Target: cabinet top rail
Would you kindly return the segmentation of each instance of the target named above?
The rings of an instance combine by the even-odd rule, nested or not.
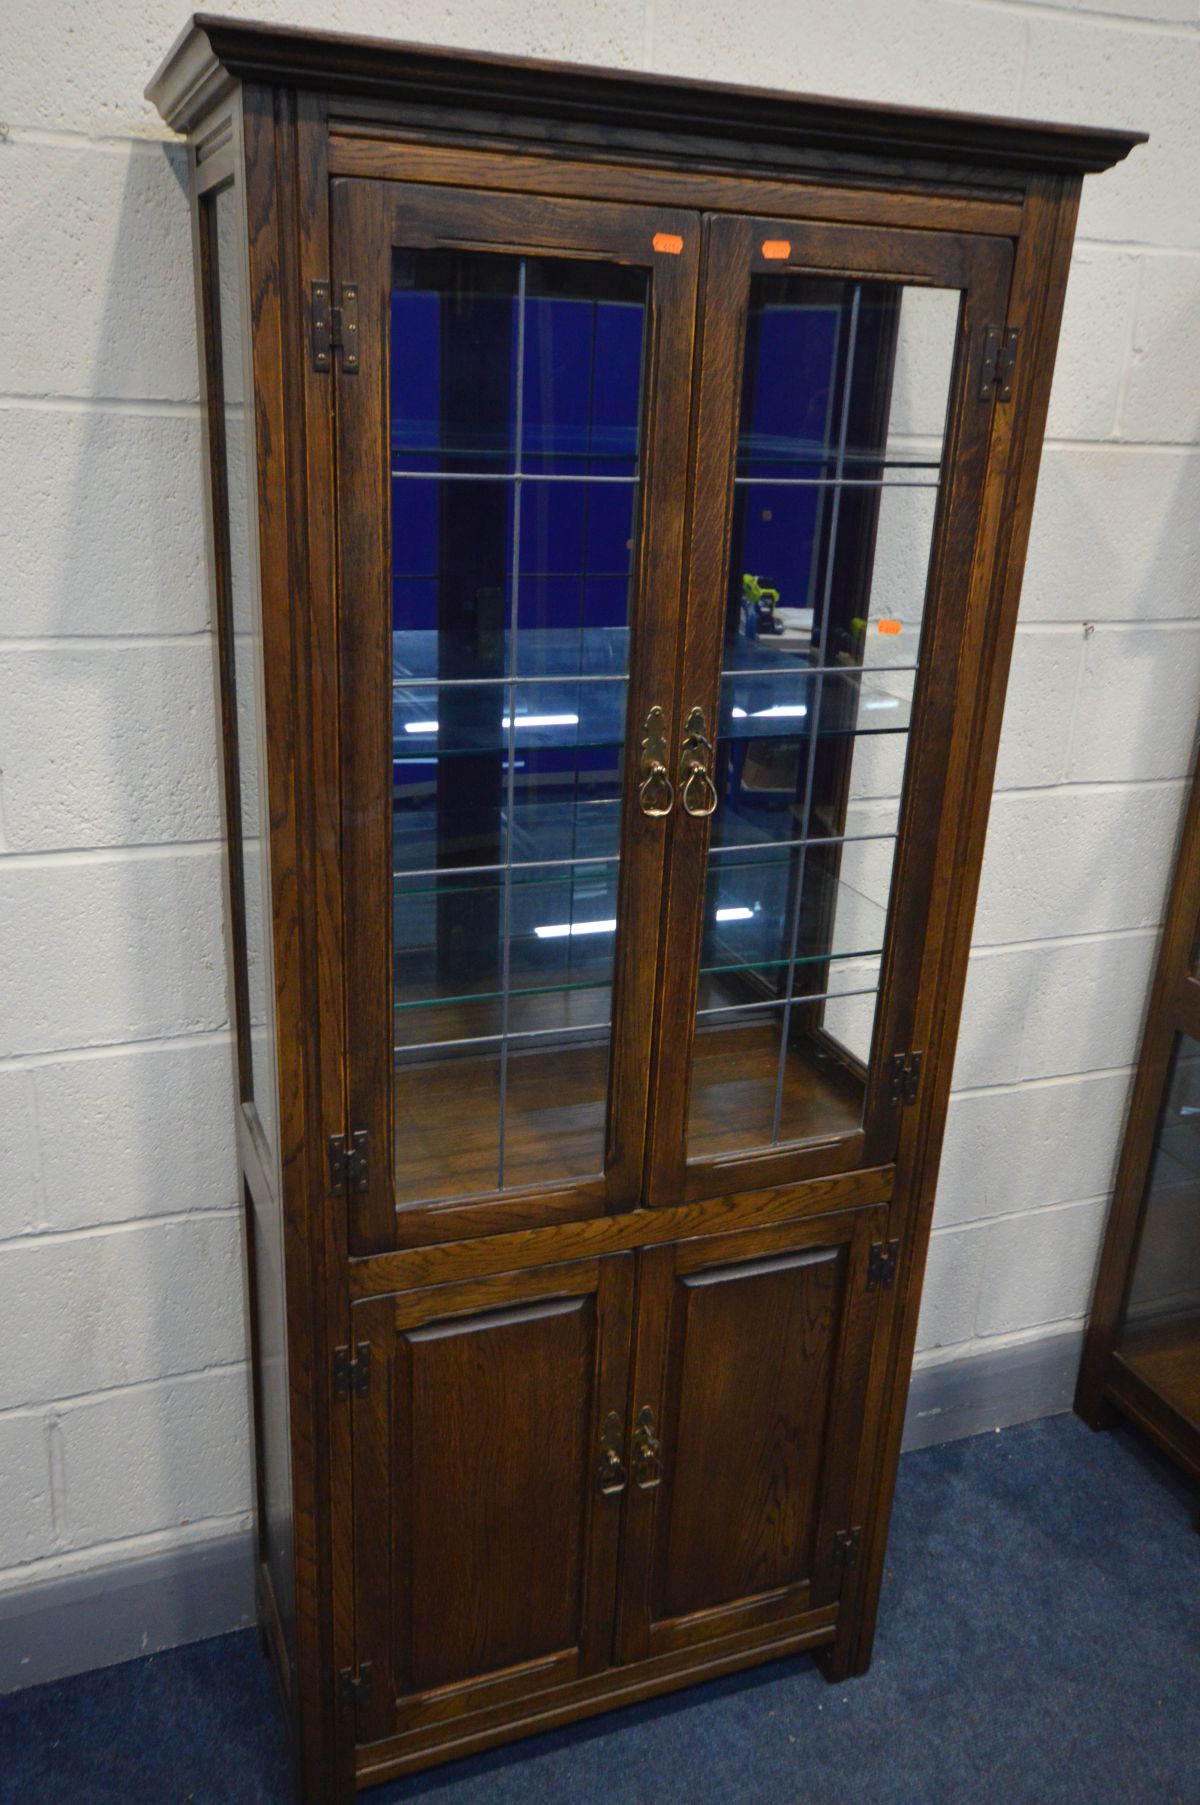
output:
[[[235,81],[248,81],[429,108],[431,104],[488,114],[548,116],[565,123],[637,134],[641,142],[696,136],[740,146],[747,161],[764,146],[795,152],[969,165],[1014,171],[1099,172],[1121,160],[1148,135],[1138,131],[1058,124],[813,96],[754,87],[422,45],[328,31],[303,30],[198,13],[189,21],[145,91],[170,127],[184,132],[197,123]]]

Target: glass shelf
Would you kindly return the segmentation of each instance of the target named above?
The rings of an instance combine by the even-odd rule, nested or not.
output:
[[[876,957],[882,952],[887,922],[886,898],[881,902],[848,883],[828,866],[828,844],[818,844],[774,859],[712,859],[705,900],[701,975],[741,972],[785,975],[790,967]],[[795,890],[801,885],[800,909],[797,917]]]
[[[395,889],[394,1017],[398,1036],[406,1046],[499,1034],[503,1025],[502,1001],[509,999],[509,1031],[519,1031],[514,1011],[529,1016],[531,999],[573,995],[604,998],[602,1010],[587,1013],[588,1026],[606,1027],[617,921],[615,860],[608,868],[510,870],[506,904],[504,874],[426,874],[398,882]],[[796,882],[791,858],[728,860],[707,894],[701,972],[702,1008],[733,1007],[750,996],[775,1000],[787,994],[789,974],[810,968],[817,976],[792,980],[797,988],[841,994],[875,987],[887,910],[814,862],[803,872],[804,902],[798,923],[788,905],[788,887]],[[471,948],[473,975],[438,949],[438,908],[448,903],[465,911],[475,930]],[[507,939],[499,933],[505,906],[509,914]],[[492,940],[485,942],[483,924],[491,922]]]
[[[799,483],[815,487],[868,485],[935,486],[939,479],[941,463],[937,447],[890,447],[875,452],[847,449],[844,459],[830,451],[798,441],[757,436],[750,443],[740,443],[735,483],[739,486],[752,483],[777,484]]]
[[[529,683],[524,676],[449,683],[422,675],[436,648],[407,645],[393,664],[393,755],[397,767],[508,750],[511,735],[515,750],[568,751],[614,749],[624,745],[626,719],[625,646],[615,643],[616,634],[561,635],[575,645],[549,644],[535,648],[541,681]],[[718,732],[723,741],[747,743],[770,739],[788,741],[818,736],[907,732],[912,704],[911,672],[899,667],[877,670],[845,665],[822,670],[792,653],[785,666],[766,671],[753,664],[753,650],[742,653],[740,643],[733,648],[734,666],[724,671]],[[594,656],[586,642],[595,637],[601,642]],[[395,635],[409,642],[424,635]]]

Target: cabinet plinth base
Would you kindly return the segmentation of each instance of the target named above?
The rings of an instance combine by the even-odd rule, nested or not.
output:
[[[436,1731],[401,1735],[360,1747],[356,1753],[356,1788],[365,1789],[397,1777],[490,1749],[539,1732],[796,1653],[825,1648],[833,1642],[837,1626],[835,1606],[804,1614],[785,1634],[756,1640],[739,1637],[601,1672],[530,1702],[530,1708],[472,1723],[469,1719],[443,1725]]]
[[[595,1673],[535,1702],[527,1710],[473,1725],[467,1720],[367,1744],[355,1751],[355,1788],[362,1789],[489,1749],[615,1709],[742,1670],[832,1644],[837,1627],[834,1607],[805,1613],[805,1618],[786,1633],[753,1643],[741,1636],[678,1653]]]

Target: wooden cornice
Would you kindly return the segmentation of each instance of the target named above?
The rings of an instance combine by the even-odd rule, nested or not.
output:
[[[633,129],[642,143],[657,133],[747,149],[886,160],[1011,172],[1099,172],[1119,161],[1147,137],[1142,132],[1057,124],[818,97],[697,80],[471,52],[321,31],[300,30],[197,13],[184,30],[145,92],[170,127],[186,132],[238,81],[324,91],[336,96],[556,122],[619,134]]]

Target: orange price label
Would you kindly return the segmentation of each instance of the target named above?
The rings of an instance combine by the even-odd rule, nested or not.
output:
[[[762,243],[761,252],[764,259],[769,260],[786,260],[791,254],[791,245],[789,241],[781,240],[767,240]]]
[[[684,242],[682,237],[675,234],[663,232],[658,232],[653,235],[652,242],[653,248],[656,252],[675,255],[682,252]]]
[[[902,624],[898,619],[879,619],[877,626],[877,631],[882,634],[891,635],[899,635],[902,629]]]

